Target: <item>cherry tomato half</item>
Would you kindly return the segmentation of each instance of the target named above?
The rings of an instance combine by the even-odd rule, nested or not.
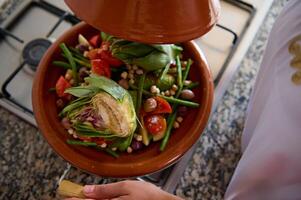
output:
[[[164,99],[160,97],[156,96],[157,97],[154,97],[157,102],[157,106],[155,110],[149,113],[152,114],[160,114],[171,113],[172,111],[172,109],[169,103]]]
[[[89,51],[88,50],[87,57],[91,60],[96,59],[100,59],[100,55],[101,49],[96,48],[94,49],[93,49]]]
[[[69,96],[70,95],[63,92],[66,90],[66,89],[71,87],[71,84],[62,76],[60,76],[56,83],[56,87],[55,85],[57,95],[60,97],[64,97],[64,98]]]
[[[109,64],[104,60],[100,59],[93,59],[95,60],[91,60],[92,69],[92,73],[94,73],[100,76],[105,76],[109,78],[111,77],[111,72]]]
[[[101,41],[100,34],[99,34],[92,36],[89,40],[90,45],[91,45],[95,48],[100,46]]]
[[[123,63],[121,60],[120,60],[112,56],[112,53],[108,50],[102,50],[100,53],[100,55],[101,59],[106,60],[110,65],[114,67],[118,67],[124,64]]]
[[[154,135],[159,134],[166,131],[166,119],[161,115],[147,115],[149,116],[145,116],[144,120],[145,126],[148,132]]]

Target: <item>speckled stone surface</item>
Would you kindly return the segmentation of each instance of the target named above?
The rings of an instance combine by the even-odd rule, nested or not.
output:
[[[176,190],[176,194],[186,199],[222,199],[228,183],[240,156],[240,138],[243,128],[247,105],[252,88],[265,46],[268,34],[276,17],[281,10],[286,0],[275,0],[264,22],[242,63],[240,67],[222,100],[214,113],[206,131],[201,138],[192,159],[184,173]],[[35,128],[29,125],[0,107],[0,199],[60,199],[55,196],[55,191],[59,178],[64,174],[66,178],[82,184],[105,183],[108,181],[88,174],[81,171],[70,166],[53,152],[49,146]],[[4,11],[0,8],[1,15],[0,22],[9,12],[14,6],[8,6],[9,8]],[[5,0],[9,2],[18,2],[16,1]]]
[[[49,146],[37,131],[37,129],[29,125],[5,110],[1,108],[0,111],[0,177],[0,199],[50,199],[55,194],[54,191],[57,182],[60,176],[66,168],[67,164],[53,152]]]

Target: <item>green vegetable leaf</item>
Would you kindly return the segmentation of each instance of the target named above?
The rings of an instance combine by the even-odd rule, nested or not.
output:
[[[170,60],[170,61],[174,62],[177,55],[178,56],[180,54],[183,49],[182,48],[182,47],[172,44],[168,44],[164,45],[153,45],[153,47],[162,52],[163,52],[169,56]]]
[[[83,141],[77,140],[72,140],[68,139],[67,142],[69,144],[73,145],[88,146],[92,146],[96,147],[98,145],[96,143],[92,142]]]
[[[117,49],[115,49],[115,51],[122,52],[127,54],[132,57],[143,57],[152,52],[155,49],[152,46],[135,42],[132,42],[121,46]]]
[[[119,151],[126,151],[129,146],[130,146],[131,142],[132,142],[133,134],[132,135],[126,138],[120,138],[116,139],[114,143],[110,146],[113,147],[117,147]]]
[[[88,82],[90,86],[98,88],[106,92],[115,98],[116,100],[121,101],[122,101],[124,97],[127,93],[127,91],[115,82],[114,81],[103,76],[99,76],[94,74],[91,74],[90,77],[85,78],[85,81]]]
[[[109,42],[114,39],[114,36],[112,36],[104,32],[101,32],[101,37],[102,41],[108,41]]]
[[[74,101],[73,101],[61,111],[59,115],[60,117],[64,116],[68,113],[86,104],[90,103],[90,98],[88,97],[82,97],[78,99],[77,99]]]
[[[77,123],[73,124],[73,127],[76,131],[78,135],[80,135],[88,137],[97,137],[108,138],[112,138],[116,136],[112,134],[111,134],[109,130],[105,130],[103,131],[97,130],[91,125],[89,125],[81,123]]]
[[[99,90],[98,88],[89,86],[80,86],[76,87],[72,87],[65,90],[65,93],[67,93],[77,97],[82,97],[94,94],[98,92]]]
[[[144,57],[136,58],[131,61],[132,64],[135,64],[139,66],[148,71],[151,71],[163,68],[168,64],[170,63],[170,59],[168,55],[162,52],[158,51],[153,51],[153,52]]]

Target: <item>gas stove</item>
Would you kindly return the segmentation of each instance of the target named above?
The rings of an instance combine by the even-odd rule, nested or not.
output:
[[[36,68],[43,54],[55,39],[72,26],[81,21],[72,14],[62,0],[22,0],[17,6],[6,18],[0,25],[0,89],[0,105],[32,124],[36,126],[31,103],[31,93],[32,83]],[[235,0],[223,0],[221,3],[222,10],[220,20],[216,27],[203,37],[195,40],[206,56],[214,78],[215,88],[215,97],[213,111],[220,100],[248,48],[272,2],[273,1],[249,0],[246,2]],[[151,182],[159,186],[163,189],[169,192],[173,192],[196,147],[194,146],[175,164],[159,172],[152,174],[135,178],[139,180]],[[61,178],[62,180],[70,168],[69,166]]]

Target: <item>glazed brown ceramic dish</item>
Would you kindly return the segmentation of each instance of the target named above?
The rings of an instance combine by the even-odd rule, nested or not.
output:
[[[51,64],[53,60],[57,60],[61,59],[59,45],[62,41],[69,45],[74,46],[77,42],[77,36],[80,33],[88,37],[100,32],[85,23],[80,23],[72,28],[61,36],[48,50],[41,61],[36,74],[34,82],[32,95],[34,112],[39,127],[44,137],[55,151],[62,157],[73,165],[83,170],[100,176],[109,177],[130,177],[148,174],[162,169],[172,164],[176,161],[197,141],[206,125],[210,113],[213,97],[213,84],[211,75],[204,57],[202,53],[193,42],[188,42],[181,44],[184,48],[184,57],[191,58],[195,61],[191,67],[190,76],[192,80],[200,82],[200,87],[195,90],[196,97],[195,101],[199,102],[201,107],[191,110],[182,123],[180,128],[172,131],[172,135],[164,152],[159,151],[160,142],[153,143],[149,146],[139,151],[129,154],[125,153],[116,159],[102,152],[86,147],[72,146],[65,143],[69,136],[61,125],[56,106],[56,95],[47,90],[55,86],[56,81],[61,74],[63,74],[63,70]]]
[[[111,34],[131,41],[135,41],[147,43],[176,43],[191,40],[201,36],[209,31],[217,22],[219,15],[220,6],[218,0],[85,0],[65,0],[66,3],[75,14],[84,21],[98,29]]]

